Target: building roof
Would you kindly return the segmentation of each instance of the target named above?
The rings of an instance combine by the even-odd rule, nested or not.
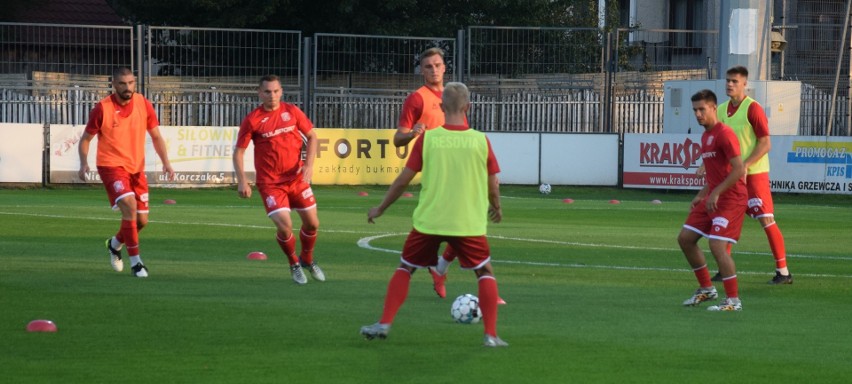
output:
[[[31,9],[25,9],[21,11],[16,18],[16,22],[29,23],[68,24],[101,25],[127,25],[107,3],[106,0],[47,0],[44,5]]]

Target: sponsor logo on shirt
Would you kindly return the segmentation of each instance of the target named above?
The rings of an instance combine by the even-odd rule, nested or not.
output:
[[[261,137],[266,138],[273,137],[283,133],[286,133],[291,132],[295,129],[295,125],[291,125],[291,126],[280,128],[278,128],[270,132],[268,132],[261,134]]]

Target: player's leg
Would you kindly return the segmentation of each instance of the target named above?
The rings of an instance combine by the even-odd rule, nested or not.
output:
[[[788,268],[786,258],[786,250],[783,236],[774,218],[774,205],[771,192],[768,173],[762,173],[747,176],[747,185],[749,194],[748,211],[750,215],[758,220],[766,235],[775,262],[776,272],[776,276],[768,283],[773,284],[792,284],[793,280]]]
[[[149,203],[149,193],[147,181],[144,172],[134,174],[130,175],[130,181],[131,187],[134,192],[134,207],[136,220],[135,236],[137,252],[135,257],[130,253],[132,248],[128,241],[128,251],[132,273],[137,277],[147,277],[148,273],[147,267],[142,263],[141,254],[141,250],[139,247],[139,235],[141,231],[148,223]],[[128,196],[127,200],[132,199]]]
[[[300,181],[293,184],[288,195],[290,205],[299,215],[302,223],[299,232],[299,236],[301,247],[301,251],[299,255],[299,260],[303,269],[307,269],[314,280],[321,281],[325,281],[325,276],[322,270],[314,260],[313,252],[317,238],[319,223],[316,201],[309,184]]]
[[[302,223],[299,233],[301,247],[301,251],[299,257],[300,263],[303,268],[307,269],[314,280],[321,281],[325,281],[325,275],[314,259],[313,253],[317,237],[319,222],[316,206],[306,209],[296,210],[300,216]]]
[[[436,263],[437,254],[441,241],[441,237],[423,234],[413,229],[409,234],[404,245],[401,258],[401,263],[390,279],[387,289],[381,318],[378,323],[362,327],[360,331],[361,335],[368,339],[387,337],[391,325],[397,313],[406,300],[410,285],[411,275],[416,268],[423,268]]]
[[[473,270],[478,280],[478,295],[484,330],[484,345],[488,347],[496,347],[509,346],[506,342],[500,339],[497,334],[498,308],[499,293],[497,283],[490,260],[490,247],[485,236],[476,236],[472,237],[457,237],[449,239],[449,243],[453,248],[456,256],[459,260],[460,266],[464,269]]]
[[[688,263],[692,269],[698,283],[699,287],[690,298],[686,299],[683,303],[684,306],[695,306],[705,301],[712,300],[718,296],[715,288],[712,284],[704,253],[697,244],[703,235],[701,231],[692,225],[698,225],[697,221],[693,221],[691,225],[685,225],[678,236],[677,241]],[[694,216],[691,213],[690,217]],[[687,223],[690,222],[688,218]]]
[[[745,201],[733,200],[720,201],[712,215],[713,224],[708,232],[708,241],[710,249],[717,262],[726,294],[726,299],[718,305],[707,307],[712,311],[740,311],[742,307],[738,291],[738,283],[735,264],[727,248],[729,243],[736,243],[740,236],[742,225],[745,215]]]
[[[726,298],[723,302],[716,306],[708,307],[708,310],[717,311],[735,311],[741,309],[741,303],[738,293],[738,282],[736,272],[735,264],[727,249],[727,243],[730,241],[714,238],[709,239],[709,246],[712,253],[718,264],[724,287]]]

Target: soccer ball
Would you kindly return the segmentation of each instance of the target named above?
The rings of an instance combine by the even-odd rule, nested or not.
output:
[[[482,314],[479,308],[478,298],[471,294],[464,294],[455,299],[451,307],[451,316],[455,322],[465,324],[474,324],[479,322],[482,318]]]
[[[547,195],[551,193],[552,189],[550,184],[544,183],[539,186],[539,190],[541,194],[543,194]]]

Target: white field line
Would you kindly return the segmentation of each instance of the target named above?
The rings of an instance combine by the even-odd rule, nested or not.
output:
[[[647,247],[592,243],[569,242],[554,240],[522,238],[490,235],[489,238],[496,239],[581,247],[592,247],[616,249],[628,249],[670,252],[681,252],[677,248]],[[495,263],[561,267],[624,270],[671,271],[689,271],[686,269],[680,269],[645,267],[638,267],[568,263],[555,263],[505,260],[494,260]],[[259,225],[224,223],[209,223],[149,220],[148,222],[171,225],[188,225],[241,228],[268,229],[272,227],[265,225]],[[68,215],[21,213],[17,212],[6,212],[0,211],[0,215],[50,218],[80,220],[115,221],[115,217],[84,217]],[[379,234],[362,238],[357,241],[357,245],[362,248],[375,251],[398,254],[402,251],[371,246],[370,242],[375,239],[393,236],[404,236],[408,233],[379,233]],[[852,257],[788,254],[787,257],[850,261]],[[374,234],[376,231],[364,231],[320,229],[321,232],[331,233]],[[852,275],[812,274],[796,274],[798,275],[814,277],[852,277]],[[750,252],[735,252],[736,254],[765,255],[769,257],[770,253]],[[739,271],[738,274],[763,274],[766,272],[749,272]]]

